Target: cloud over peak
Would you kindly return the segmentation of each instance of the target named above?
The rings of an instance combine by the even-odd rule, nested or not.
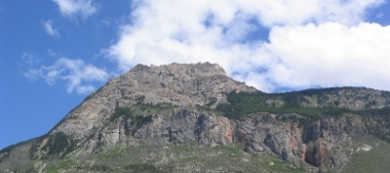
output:
[[[107,50],[109,57],[118,63],[118,67],[124,71],[138,63],[159,65],[174,62],[184,63],[208,61],[221,64],[234,78],[244,81],[264,91],[274,91],[280,88],[301,88],[317,86],[361,85],[383,89],[390,89],[386,84],[377,80],[378,78],[390,80],[390,76],[384,75],[387,71],[387,56],[390,52],[383,45],[390,45],[390,41],[387,37],[389,28],[377,24],[365,23],[365,15],[368,9],[374,8],[385,2],[381,0],[364,0],[346,1],[342,0],[278,1],[267,1],[261,2],[249,0],[235,1],[188,1],[168,0],[166,1],[138,1],[131,14],[132,22],[123,26],[118,41]],[[269,39],[244,42],[259,27],[265,27],[269,29]],[[379,70],[366,76],[362,69]]]

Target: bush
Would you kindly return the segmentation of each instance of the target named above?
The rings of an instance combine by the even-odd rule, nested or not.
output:
[[[148,123],[152,121],[152,117],[151,115],[145,116],[139,115],[135,115],[134,111],[131,108],[127,107],[117,107],[112,117],[111,116],[111,121],[112,121],[119,118],[120,117],[124,117],[125,120],[131,119],[132,120],[132,124],[139,126],[143,124]]]
[[[75,146],[75,141],[62,132],[58,132],[48,137],[49,138],[47,143],[43,148],[43,150],[48,150],[48,152],[47,154],[51,156],[55,155],[64,156],[68,153],[74,150]]]
[[[132,117],[133,115],[133,114],[132,110],[128,107],[117,107],[116,106],[115,111],[111,118],[111,121],[117,119],[122,116],[124,116],[125,119],[128,119]]]

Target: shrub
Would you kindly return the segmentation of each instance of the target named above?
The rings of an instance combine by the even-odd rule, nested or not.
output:
[[[112,121],[119,118],[120,117],[124,117],[125,120],[131,119],[132,120],[132,124],[139,126],[140,125],[151,122],[152,121],[152,117],[151,115],[145,116],[139,115],[135,115],[134,111],[131,108],[127,107],[117,107],[112,117],[111,116],[111,121]]]
[[[116,106],[115,111],[111,118],[111,121],[116,119],[122,116],[124,116],[125,119],[128,119],[132,117],[133,115],[133,114],[132,110],[128,107],[117,107]]]
[[[48,152],[47,154],[51,156],[55,155],[59,155],[64,156],[68,153],[74,150],[75,146],[75,141],[62,132],[58,132],[48,137],[49,138],[47,143],[43,148],[43,150],[48,150]]]

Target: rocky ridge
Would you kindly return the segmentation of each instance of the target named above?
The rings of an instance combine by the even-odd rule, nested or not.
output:
[[[77,160],[101,153],[116,151],[118,148],[125,151],[129,147],[156,147],[162,149],[155,152],[153,166],[162,167],[173,164],[174,169],[168,172],[206,172],[205,162],[193,161],[178,166],[178,154],[172,153],[170,157],[165,157],[166,147],[195,146],[196,150],[205,150],[204,147],[233,146],[240,148],[242,159],[236,162],[244,165],[250,161],[248,154],[263,154],[287,161],[291,169],[301,168],[309,172],[335,172],[347,166],[358,152],[357,147],[364,146],[361,139],[373,139],[383,141],[390,141],[390,123],[387,110],[390,104],[390,92],[351,87],[307,90],[298,92],[271,94],[263,93],[229,77],[219,65],[207,63],[196,64],[172,64],[160,66],[152,66],[138,65],[128,72],[116,78],[109,80],[106,85],[90,95],[77,107],[73,110],[46,135],[0,151],[0,170],[11,170],[31,162],[33,163],[33,170],[46,170],[50,162],[46,159],[55,159],[66,158],[72,160]],[[236,172],[245,168],[230,167],[225,164],[226,168],[217,167],[210,171]],[[188,154],[190,158],[199,157],[197,151]],[[138,156],[144,162],[151,158],[144,155]],[[279,172],[275,169],[263,169],[264,172]],[[85,169],[85,168],[70,168],[68,172]],[[315,110],[316,115],[304,113]],[[135,157],[132,150],[129,158]],[[218,151],[213,157],[222,154]],[[228,114],[238,115],[232,118]],[[256,99],[261,100],[253,103]]]

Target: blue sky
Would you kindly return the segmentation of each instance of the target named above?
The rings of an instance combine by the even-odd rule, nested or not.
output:
[[[382,0],[363,0],[347,1],[343,0],[277,1],[259,1],[243,0],[235,2],[216,0],[212,2],[204,1],[138,1],[121,0],[109,1],[87,0],[40,0],[36,1],[22,0],[2,0],[0,7],[0,148],[25,140],[45,134],[72,109],[79,104],[91,92],[104,85],[107,80],[128,70],[138,63],[159,65],[175,62],[183,63],[210,62],[220,64],[234,78],[256,87],[262,91],[273,92],[296,90],[313,87],[350,86],[364,86],[384,90],[390,90],[390,25],[390,2]]]

